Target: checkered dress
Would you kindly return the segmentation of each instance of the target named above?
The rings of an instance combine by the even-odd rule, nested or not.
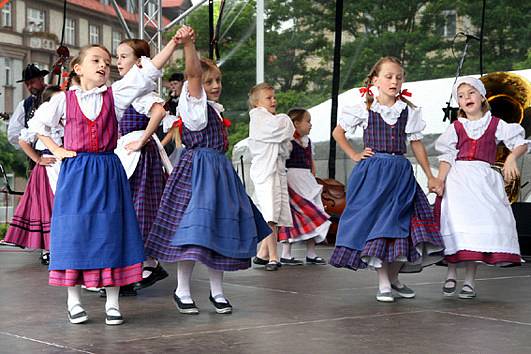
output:
[[[166,177],[163,171],[162,163],[156,143],[150,138],[141,151],[140,158],[133,174],[129,179],[132,195],[134,207],[137,217],[140,230],[145,241],[150,231],[158,210],[164,188]],[[143,114],[138,113],[131,105],[125,112],[119,124],[119,131],[122,136],[134,131],[141,130],[145,130],[149,122],[149,117]]]
[[[215,110],[208,105],[208,125],[201,131],[192,131],[183,126],[182,141],[185,146],[178,162],[168,180],[161,201],[159,210],[150,233],[145,243],[146,254],[162,261],[173,262],[187,260],[199,261],[211,268],[226,271],[230,271],[250,268],[250,262],[248,258],[243,259],[226,257],[205,247],[193,245],[175,246],[171,244],[192,196],[192,177],[194,156],[200,148],[209,148],[224,153],[228,147],[227,131]]]
[[[383,262],[406,262],[401,271],[406,272],[420,271],[422,267],[439,261],[442,257],[443,244],[437,223],[425,194],[415,180],[409,162],[401,155],[406,152],[406,139],[405,128],[407,121],[407,108],[402,112],[395,126],[387,125],[378,113],[369,110],[368,126],[364,133],[365,146],[383,154],[364,160],[355,167],[350,178],[347,193],[347,204],[340,221],[336,246],[329,264],[354,270],[366,268],[371,258],[376,258]],[[396,232],[397,222],[409,224],[409,234],[393,236],[388,233]],[[386,198],[385,202],[377,203],[367,204],[375,198]],[[374,230],[382,230],[382,237],[374,236]],[[387,223],[391,224],[389,232],[380,226]],[[359,244],[362,239],[366,239],[358,249],[354,244]],[[411,205],[401,205],[402,201]],[[381,190],[386,192],[378,196]],[[403,219],[405,216],[409,221]]]

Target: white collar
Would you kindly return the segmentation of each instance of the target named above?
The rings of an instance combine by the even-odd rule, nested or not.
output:
[[[462,117],[458,117],[459,122],[466,125],[481,126],[489,124],[492,116],[490,111],[487,111],[480,119],[476,120],[470,120],[466,118]]]
[[[207,103],[219,113],[221,113],[225,111],[225,110],[223,105],[219,103],[214,101],[208,100]]]
[[[76,92],[76,95],[80,98],[81,98],[93,95],[100,94],[106,91],[109,88],[105,85],[102,86],[93,88],[93,89],[84,92],[80,86],[73,86],[72,90]]]
[[[407,105],[404,101],[397,99],[395,103],[390,107],[381,104],[375,99],[371,106],[371,110],[375,112],[380,114],[384,118],[391,119],[399,117],[402,112],[407,106]]]

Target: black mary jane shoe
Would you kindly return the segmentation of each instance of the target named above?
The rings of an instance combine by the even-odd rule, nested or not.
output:
[[[295,258],[296,257],[293,257],[289,258],[280,258],[280,262],[282,265],[295,266],[303,265],[303,263],[302,261]]]
[[[42,265],[49,265],[50,263],[50,254],[49,252],[47,253],[42,253],[40,257],[40,261]]]
[[[88,316],[85,310],[78,303],[71,308],[67,311],[69,321],[73,324],[80,324],[85,322],[88,320]],[[77,313],[74,315],[72,315],[72,310],[76,308],[77,307],[79,307],[81,311]]]
[[[277,261],[269,261],[265,266],[265,270],[268,271],[276,271],[281,267],[281,263]]]
[[[263,259],[259,257],[257,257],[257,256],[253,258],[253,263],[257,265],[267,265],[269,261],[270,260],[264,259]]]
[[[142,271],[149,271],[152,273],[147,277],[142,279],[141,281],[134,284],[134,290],[140,290],[148,287],[153,285],[157,282],[166,278],[168,275],[167,271],[162,267],[159,262],[156,267],[144,267]]]
[[[309,264],[322,265],[326,265],[327,263],[325,259],[321,257],[318,256],[313,258],[307,257],[306,258],[306,263]]]
[[[120,287],[119,296],[122,297],[137,296],[137,292],[135,289],[133,284],[131,284],[124,286]],[[106,297],[106,293],[105,288],[101,288],[98,293],[100,297]]]
[[[124,320],[119,310],[113,307],[106,310],[106,314],[105,321],[106,325],[110,325],[110,326],[123,324]],[[119,314],[117,315],[112,315],[108,314],[112,311]]]
[[[213,297],[211,293],[209,297],[210,302],[214,305],[216,313],[221,314],[228,314],[232,313],[233,308],[229,301],[222,295],[220,294]],[[220,302],[216,301],[216,299],[220,299],[221,298],[225,299],[226,302]]]
[[[192,299],[192,303],[183,303],[180,298],[176,295],[174,290],[173,294],[173,300],[177,308],[180,313],[185,314],[194,315],[199,314],[199,310],[196,305],[194,301]]]

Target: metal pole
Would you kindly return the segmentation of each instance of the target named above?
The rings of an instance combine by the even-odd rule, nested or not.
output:
[[[116,0],[112,0],[112,5],[118,18],[120,23],[126,34],[129,39],[133,38],[133,35],[128,26],[116,2]]]
[[[256,3],[256,83],[258,84],[264,82],[264,0],[257,0]]]
[[[333,65],[332,102],[331,113],[331,123],[328,166],[329,178],[335,179],[336,165],[336,143],[332,135],[333,130],[337,123],[338,93],[339,95],[340,77],[341,51],[342,31],[343,7],[343,0],[336,0],[335,29],[334,54]]]
[[[191,7],[164,27],[162,31],[166,31],[168,30],[190,14],[192,12],[195,10],[205,2],[208,0],[202,0],[199,2]]]
[[[139,19],[138,38],[140,39],[144,39],[144,25],[145,27],[144,20],[144,0],[138,0],[138,7]],[[134,0],[130,0],[132,1]]]

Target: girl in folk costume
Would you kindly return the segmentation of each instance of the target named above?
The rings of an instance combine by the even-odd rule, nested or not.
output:
[[[30,173],[25,192],[16,208],[11,222],[4,239],[5,243],[13,244],[24,248],[35,249],[42,249],[41,263],[48,266],[50,259],[49,253],[50,241],[50,226],[54,195],[60,163],[50,152],[43,143],[37,140],[36,134],[30,132],[27,128],[22,128],[18,143],[27,156],[35,162],[35,166]],[[57,85],[45,88],[42,94],[42,102],[48,102],[52,96],[61,91]],[[57,145],[62,146],[63,127],[57,127],[48,131]]]
[[[167,157],[158,139],[154,134],[166,113],[163,106],[165,102],[153,91],[143,96],[136,98],[123,114],[118,126],[121,137],[118,141],[117,153],[123,164],[129,179],[134,207],[142,236],[145,242],[150,231],[158,209],[164,188],[166,178],[160,153]],[[120,43],[117,49],[117,66],[119,73],[122,77],[127,74],[132,67],[141,65],[140,58],[145,57],[150,57],[150,47],[146,41],[138,39],[126,39]],[[142,280],[135,284],[135,289],[141,289],[152,285],[158,281],[165,278],[169,275],[155,258],[147,257],[144,263]]]
[[[417,160],[428,178],[429,189],[439,186],[443,183],[432,175],[424,146],[421,141],[425,123],[422,119],[420,111],[401,96],[401,87],[404,80],[404,71],[399,60],[393,57],[383,57],[375,64],[368,76],[368,83],[374,83],[380,93],[374,100],[368,86],[364,91],[368,93],[366,103],[344,108],[337,127],[333,130],[333,137],[349,157],[360,164],[354,167],[348,183],[346,207],[339,221],[336,246],[330,260],[331,265],[355,270],[369,267],[377,269],[379,288],[376,297],[377,301],[394,302],[393,289],[400,297],[413,298],[416,293],[398,280],[399,271],[418,271],[423,266],[440,260],[443,247],[442,240],[425,194],[416,181],[411,164],[405,156],[408,141]],[[345,137],[346,132],[353,132],[359,126],[364,129],[364,150],[360,152],[354,150]]]
[[[207,266],[210,280],[210,300],[218,314],[232,313],[232,306],[225,296],[223,290],[223,272],[250,268],[250,258],[256,254],[257,243],[271,231],[248,197],[238,175],[225,155],[228,147],[227,129],[221,114],[222,106],[217,103],[221,90],[221,73],[213,63],[199,60],[192,38],[187,36],[184,46],[184,51],[187,80],[184,84],[178,107],[182,121],[182,132],[181,137],[184,148],[166,184],[158,213],[145,245],[147,255],[168,262],[177,262],[177,286],[173,294],[173,299],[179,312],[186,314],[198,314],[199,310],[192,299],[190,285],[194,265],[198,261]]]
[[[277,248],[278,226],[293,226],[289,200],[286,168],[285,163],[290,153],[289,149],[295,129],[291,119],[285,114],[276,114],[276,99],[273,87],[265,82],[252,87],[249,96],[250,115],[249,136],[249,149],[252,156],[250,175],[254,185],[257,205],[274,232],[262,242],[257,256],[254,260],[255,264],[264,265],[267,271],[276,271],[282,264],[278,261]]]
[[[321,199],[322,186],[318,184],[315,178],[315,167],[312,155],[312,146],[308,135],[312,127],[310,113],[303,109],[291,109],[287,114],[292,120],[296,130],[291,143],[292,147],[290,157],[286,162],[288,189],[293,223],[294,227],[279,227],[279,239],[283,244],[281,263],[286,264],[303,264],[300,260],[295,259],[291,254],[292,242],[305,241],[307,250],[306,263],[311,264],[327,264],[323,257],[318,257],[315,250],[315,245],[325,240],[330,224]]]
[[[57,188],[51,227],[51,256],[49,283],[55,286],[66,286],[68,291],[67,306],[68,317],[71,323],[82,323],[89,319],[81,304],[79,285],[106,288],[105,321],[109,326],[123,323],[118,297],[120,287],[141,280],[144,256],[142,240],[133,206],[126,174],[118,157],[113,153],[118,139],[118,122],[134,99],[154,90],[155,86],[154,80],[160,77],[160,69],[174,51],[185,31],[181,29],[169,44],[151,61],[147,58],[142,58],[142,68],[134,67],[122,79],[107,87],[110,72],[111,56],[107,49],[99,45],[84,46],[79,52],[79,62],[73,67],[80,79],[80,85],[71,90],[57,95],[39,108],[30,124],[30,130],[36,133],[57,158],[63,159]],[[49,139],[47,129],[64,124],[64,149]]]
[[[444,193],[440,204],[441,220],[441,232],[445,246],[445,260],[448,264],[448,270],[442,294],[449,297],[456,292],[457,265],[462,265],[466,268],[464,284],[459,294],[460,298],[466,299],[475,298],[475,276],[477,265],[481,262],[492,265],[519,265],[521,260],[515,221],[504,187],[504,178],[508,182],[520,175],[516,162],[519,157],[531,149],[531,141],[524,139],[525,135],[524,129],[519,124],[509,124],[491,114],[487,100],[485,87],[480,80],[468,76],[457,80],[453,88],[453,96],[459,105],[459,116],[438,139],[435,146],[438,151],[442,153],[440,157],[439,178],[445,181],[444,187],[436,190],[440,194]],[[503,165],[503,176],[490,167],[496,160],[497,144],[502,141],[511,152]]]

